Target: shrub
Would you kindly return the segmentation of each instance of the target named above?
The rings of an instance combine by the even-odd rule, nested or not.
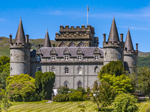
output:
[[[51,99],[51,96],[53,92],[53,87],[55,80],[55,76],[54,72],[46,72],[44,73],[40,72],[36,72],[35,77],[35,83],[37,90],[38,93],[42,99]]]
[[[81,87],[80,86],[77,90],[78,92],[82,92],[84,94],[85,93],[85,89]]]
[[[60,94],[67,94],[69,90],[69,88],[64,86],[60,86],[57,91],[59,95]]]
[[[81,93],[83,92],[73,92],[75,93],[70,93],[69,96],[69,100],[72,101],[84,101],[87,97],[83,94]]]
[[[9,76],[6,81],[6,94],[10,101],[32,101],[39,100],[38,97],[39,99],[38,95],[36,95],[35,79],[31,77],[27,74],[20,74],[22,75]]]
[[[69,97],[68,94],[56,94],[58,95],[54,96],[53,101],[58,102],[62,102],[69,101]]]
[[[135,97],[129,94],[121,94],[119,95],[115,98],[114,105],[113,104],[114,108],[113,112],[134,112],[138,110],[138,107],[136,106],[137,100]]]
[[[75,89],[70,89],[70,91],[69,89],[70,93],[73,93],[78,91]]]

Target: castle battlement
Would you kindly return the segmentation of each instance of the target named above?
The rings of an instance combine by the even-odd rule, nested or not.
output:
[[[12,49],[18,49],[16,48],[23,49],[30,49],[31,48],[31,44],[29,43],[21,44],[23,43],[16,44],[18,43],[10,43],[9,48]]]
[[[81,33],[83,34],[79,33],[66,33],[62,34],[56,33],[56,38],[54,39],[63,39],[72,38],[70,39],[74,38],[78,39],[76,38],[83,39],[88,38],[89,39],[90,38],[90,34],[88,33]]]
[[[107,47],[119,47],[117,48],[121,47],[119,46],[124,47],[124,42],[113,42],[109,41],[107,42],[103,42],[103,46],[104,48]]]
[[[69,32],[80,32],[78,33],[83,32],[89,32],[94,33],[94,27],[90,26],[92,25],[87,25],[87,27],[85,27],[85,25],[80,26],[82,27],[78,26],[74,27],[74,26],[69,27],[68,25],[64,26],[61,25],[60,28],[60,32],[59,30],[60,33]]]

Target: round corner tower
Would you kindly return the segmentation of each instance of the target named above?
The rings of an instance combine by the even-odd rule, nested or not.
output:
[[[117,29],[114,17],[113,19],[110,31],[109,37],[107,43],[106,40],[106,34],[103,34],[103,40],[104,56],[104,65],[112,61],[117,61],[119,60],[123,62],[124,59],[122,58],[124,58],[123,53],[124,45],[123,38],[123,34],[120,34],[120,36],[121,40],[119,40],[118,32]]]
[[[125,71],[128,71],[128,73],[136,73],[137,62],[138,48],[138,44],[136,44],[136,49],[135,51],[133,46],[131,37],[129,29],[128,30],[125,43],[124,50],[124,65]]]
[[[31,46],[29,42],[29,35],[26,35],[26,39],[25,36],[23,28],[22,21],[21,18],[19,24],[18,29],[14,43],[12,41],[12,36],[10,33],[10,76],[23,74],[30,74],[30,50]]]

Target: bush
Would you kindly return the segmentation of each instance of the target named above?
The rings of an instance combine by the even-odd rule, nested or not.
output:
[[[9,76],[6,81],[6,94],[10,101],[31,101],[40,100],[38,96],[39,95],[36,95],[35,79],[31,77],[27,74],[20,74],[22,75]]]
[[[83,101],[88,98],[87,97],[87,96],[83,94],[81,93],[83,92],[73,92],[75,93],[70,93],[69,96],[69,101]]]
[[[68,94],[56,94],[58,95],[54,96],[53,101],[58,102],[62,102],[69,101],[69,97]]]
[[[137,100],[135,97],[129,94],[121,94],[119,95],[115,98],[114,105],[113,104],[114,108],[113,112],[134,112],[138,110],[138,107],[136,106]]]
[[[73,93],[78,91],[75,89],[70,89],[70,91],[69,89],[70,93]]]
[[[78,92],[82,92],[84,94],[85,93],[85,89],[81,87],[80,86],[77,90]]]
[[[60,94],[67,94],[69,90],[69,88],[64,86],[60,86],[57,91],[59,95]]]

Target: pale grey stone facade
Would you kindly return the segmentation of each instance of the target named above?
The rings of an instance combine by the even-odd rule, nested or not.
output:
[[[38,71],[46,72],[53,71],[56,75],[55,83],[54,88],[58,88],[60,86],[66,86],[70,88],[77,89],[78,87],[82,87],[86,88],[89,87],[91,88],[94,82],[94,81],[98,79],[98,72],[101,70],[102,66],[112,61],[120,60],[123,62],[125,69],[129,71],[129,73],[136,72],[138,48],[135,51],[133,48],[131,37],[128,30],[126,42],[123,42],[123,34],[120,35],[120,40],[119,38],[115,21],[115,18],[113,20],[109,36],[108,41],[106,41],[106,34],[103,35],[104,40],[103,41],[103,48],[98,47],[99,42],[98,41],[98,37],[94,37],[95,31],[94,33],[94,28],[89,25],[87,27],[83,26],[74,28],[74,27],[69,28],[69,26],[60,26],[60,32],[56,34],[56,38],[57,43],[56,47],[52,47],[49,38],[48,31],[46,32],[44,46],[40,47],[36,50],[30,50],[29,36],[27,35],[25,39],[22,23],[21,19],[20,21],[15,41],[16,42],[12,43],[12,37],[10,34],[10,60],[11,58],[10,65],[10,75],[18,75],[22,73],[27,73],[34,77],[35,77],[35,72]]]

